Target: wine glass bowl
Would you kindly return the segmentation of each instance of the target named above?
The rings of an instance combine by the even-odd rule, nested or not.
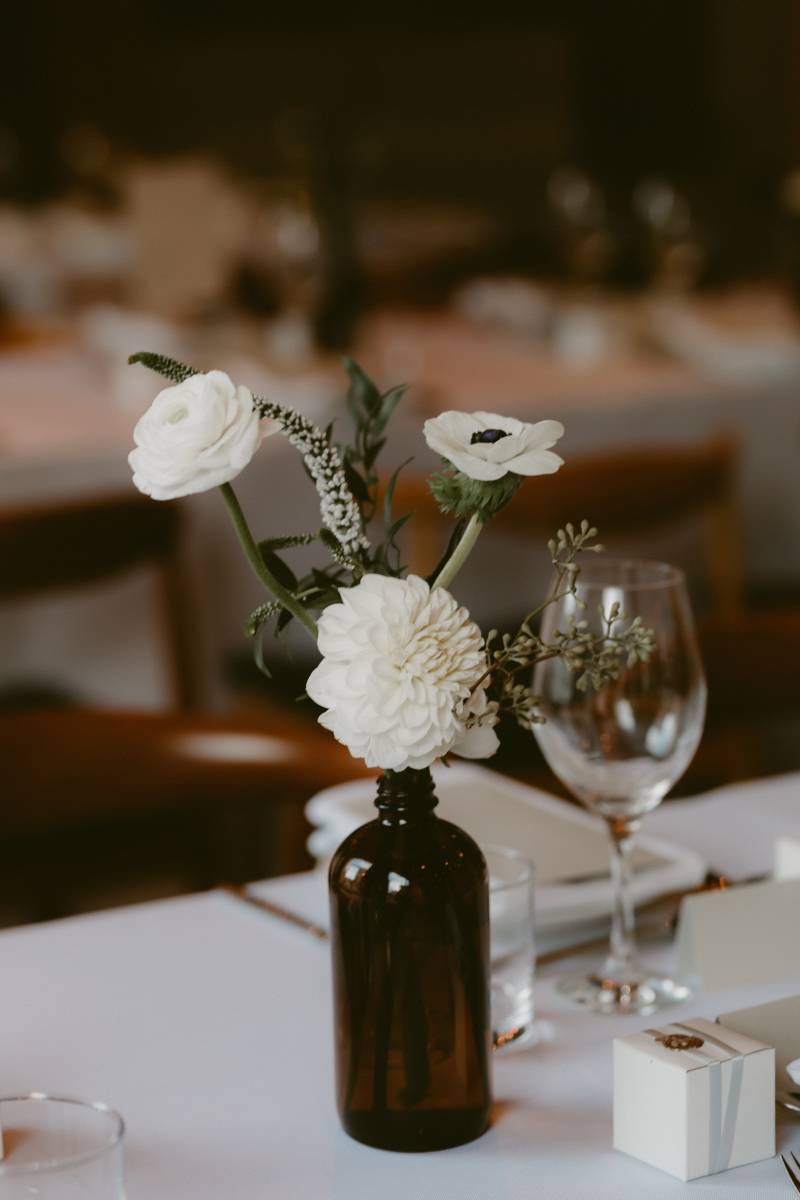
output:
[[[555,774],[589,810],[604,818],[611,834],[615,906],[611,937],[611,953],[602,969],[586,979],[568,981],[563,989],[586,1006],[606,1011],[653,1011],[664,1002],[686,997],[686,986],[648,971],[637,961],[633,938],[633,919],[628,890],[633,840],[641,818],[655,808],[684,772],[699,745],[705,715],[706,689],[683,573],[670,565],[639,560],[600,559],[580,572],[573,591],[564,586],[561,596],[544,613],[541,636],[548,643],[577,624],[597,639],[595,645],[615,650],[614,636],[627,630],[635,619],[652,634],[652,648],[647,655],[627,654],[610,680],[592,679],[591,665],[553,657],[538,664],[533,682],[544,723],[535,727],[536,739]]]

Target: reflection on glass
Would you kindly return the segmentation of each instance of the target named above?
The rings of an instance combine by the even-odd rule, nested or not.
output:
[[[42,1200],[125,1200],[122,1149],[124,1122],[118,1113],[104,1105],[34,1093],[30,1095],[0,1099],[0,1126],[2,1130],[3,1154],[0,1160],[0,1199],[5,1200],[27,1200],[34,1196]]]
[[[493,1041],[496,1050],[530,1043],[534,1033],[534,984],[535,962],[534,919],[534,865],[515,850],[497,846],[488,846],[483,848],[489,872],[490,914],[491,1001]]]

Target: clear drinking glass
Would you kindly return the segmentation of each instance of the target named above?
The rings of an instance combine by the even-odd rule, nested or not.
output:
[[[123,1150],[124,1123],[119,1113],[101,1104],[34,1093],[26,1096],[0,1098],[0,1127],[2,1131],[3,1153],[0,1159],[0,1200],[94,1200],[124,1200]]]
[[[609,956],[593,973],[563,980],[559,990],[595,1011],[647,1013],[690,994],[685,984],[651,970],[638,960],[634,936],[634,915],[629,893],[632,847],[642,816],[656,807],[689,765],[700,740],[705,716],[706,688],[683,572],[670,565],[640,560],[601,559],[580,570],[576,595],[564,595],[544,613],[541,633],[547,641],[579,619],[587,622],[591,633],[601,634],[605,627],[604,617],[616,602],[629,620],[637,616],[653,633],[656,645],[648,662],[622,667],[618,679],[595,691],[578,689],[579,672],[569,672],[558,658],[537,664],[533,684],[546,722],[535,729],[537,740],[552,770],[585,806],[605,819],[612,840],[612,877],[615,895]]]
[[[483,850],[489,871],[491,984],[491,1014],[494,1048],[499,1050],[512,1045],[519,1046],[530,1041],[533,1034],[535,954],[534,927],[534,865],[514,850],[497,846],[487,846]]]

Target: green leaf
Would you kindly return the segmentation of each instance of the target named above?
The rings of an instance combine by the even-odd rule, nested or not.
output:
[[[268,549],[261,549],[262,557],[265,564],[281,585],[293,593],[297,588],[297,579],[293,571],[277,553]]]
[[[349,461],[345,461],[344,466],[345,477],[349,488],[357,501],[365,503],[369,502],[370,498],[370,494],[368,486],[361,476]]]
[[[287,609],[282,609],[280,614],[276,623],[275,634],[276,637],[280,635],[288,626],[293,619],[293,613]]]
[[[258,635],[255,642],[253,656],[255,664],[259,671],[269,679],[273,677],[270,669],[266,663],[264,658],[263,637]]]
[[[399,385],[384,394],[381,399],[380,410],[381,429],[385,426],[391,418],[399,402],[404,395],[407,389],[407,385]]]
[[[361,421],[361,411],[357,401],[350,390],[345,397],[345,403],[350,417],[356,429],[359,428]]]
[[[374,413],[379,409],[381,402],[381,396],[379,390],[369,376],[354,360],[346,356],[342,360],[350,380],[350,387],[348,395],[348,408],[351,401],[357,409],[361,409],[368,414]]]
[[[382,438],[371,444],[367,450],[365,450],[363,461],[366,468],[370,469],[374,466],[375,461],[386,443],[386,439]]]
[[[388,529],[392,518],[392,506],[394,493],[399,475],[402,470],[413,461],[413,455],[399,465],[393,473],[388,483],[384,500],[384,511],[383,516],[385,529]]]
[[[325,571],[312,567],[310,574],[313,581],[317,586],[323,589],[327,589],[331,587],[331,580]]]
[[[387,539],[390,544],[394,543],[395,536],[405,525],[410,520],[413,515],[412,513],[408,513],[395,521],[387,531]]]

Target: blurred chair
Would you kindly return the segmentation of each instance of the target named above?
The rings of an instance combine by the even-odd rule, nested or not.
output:
[[[797,684],[797,664],[800,659],[800,609],[775,608],[740,613],[699,622],[699,637],[708,683],[709,699],[706,729],[693,776],[705,771],[710,778],[699,781],[704,788],[733,779],[750,779],[800,769],[800,690]]]
[[[522,488],[516,499],[493,520],[490,527],[522,537],[549,538],[569,521],[576,525],[585,517],[598,527],[604,544],[614,537],[633,537],[677,528],[694,517],[702,521],[706,544],[707,583],[711,610],[718,614],[733,614],[741,609],[743,590],[742,558],[734,495],[738,448],[732,436],[718,435],[701,443],[611,450],[580,458],[570,458],[555,475],[539,477]],[[398,514],[415,509],[417,516],[410,524],[410,568],[425,576],[434,568],[442,546],[444,522],[422,476],[400,476],[395,492],[395,509]]]
[[[134,898],[206,888],[222,882],[239,882],[311,866],[305,847],[304,802],[320,788],[368,772],[327,734],[289,714],[274,713],[258,720],[235,720],[189,714],[130,713],[81,709],[60,709],[0,714],[0,751],[4,783],[0,805],[0,840],[4,869],[0,878],[0,902],[23,920],[47,918]]]
[[[0,510],[0,603],[67,588],[83,587],[113,578],[135,568],[151,565],[158,570],[158,599],[168,674],[174,699],[182,707],[190,707],[197,699],[192,649],[189,636],[178,557],[180,518],[176,505],[159,504],[135,494],[126,493],[65,503],[61,502]]]

